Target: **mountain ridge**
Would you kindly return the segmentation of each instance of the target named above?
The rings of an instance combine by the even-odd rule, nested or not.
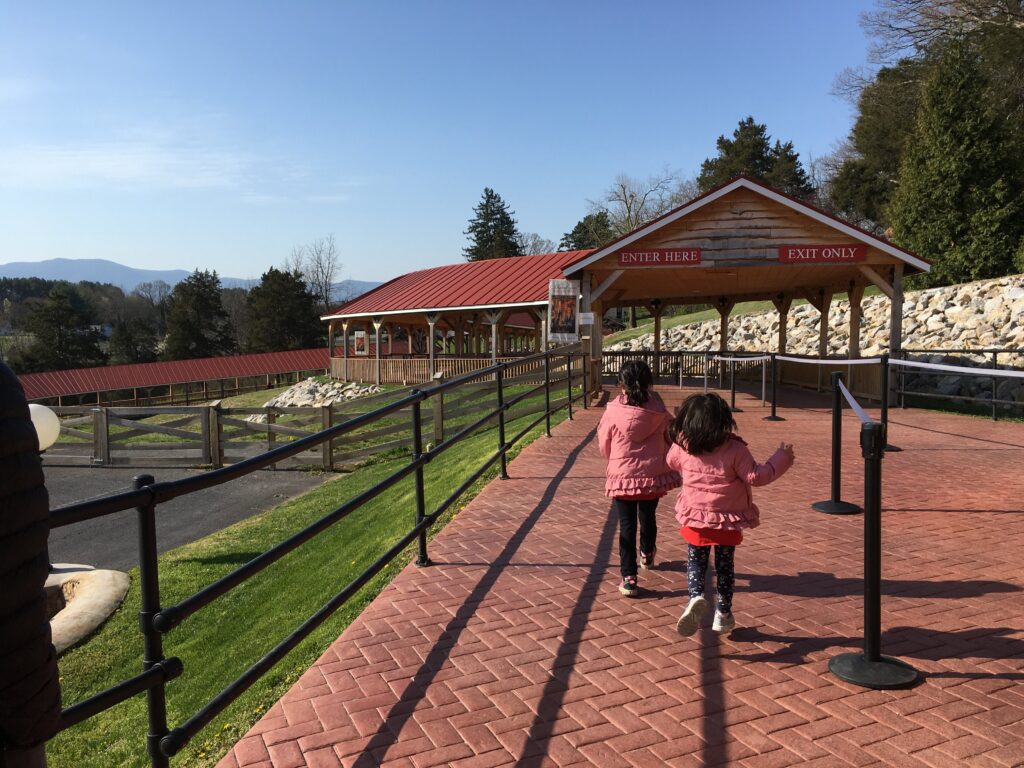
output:
[[[105,259],[81,259],[55,258],[36,262],[11,262],[0,265],[0,277],[15,278],[37,278],[49,280],[65,280],[72,282],[89,281],[112,284],[127,292],[134,290],[141,283],[161,280],[173,286],[193,273],[183,269],[162,270],[135,268]],[[366,292],[378,286],[380,282],[348,279],[334,283],[335,301],[343,301]],[[219,276],[223,288],[250,288],[259,280]]]

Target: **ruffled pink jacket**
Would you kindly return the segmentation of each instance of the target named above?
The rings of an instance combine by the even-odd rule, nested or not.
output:
[[[672,418],[660,398],[654,393],[643,407],[629,406],[625,396],[621,395],[609,401],[598,427],[598,437],[601,453],[607,460],[605,494],[612,497],[621,497],[652,494],[663,495],[680,484],[679,474],[668,467],[665,460],[668,447],[666,428]]]
[[[682,475],[683,490],[679,493],[675,507],[676,518],[680,525],[692,528],[738,530],[757,527],[759,523],[759,511],[752,498],[752,486],[765,485],[774,481],[790,468],[792,461],[781,448],[764,464],[757,464],[743,439],[734,436],[709,454],[691,455],[680,445],[671,445],[667,457],[668,466]]]

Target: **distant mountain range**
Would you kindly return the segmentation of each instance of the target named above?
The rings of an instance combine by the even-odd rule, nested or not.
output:
[[[141,283],[163,281],[172,286],[189,276],[192,272],[185,270],[154,270],[134,268],[104,259],[78,259],[56,258],[37,262],[12,262],[0,265],[0,277],[16,278],[35,277],[50,280],[66,280],[73,283],[84,281],[114,284],[129,293]],[[378,286],[379,282],[352,280],[345,280],[334,284],[335,301],[343,301],[366,292]],[[256,284],[256,280],[219,276],[222,286],[248,288]]]

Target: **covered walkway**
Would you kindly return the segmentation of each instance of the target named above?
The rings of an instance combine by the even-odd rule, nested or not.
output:
[[[884,459],[882,651],[915,665],[924,680],[909,691],[872,691],[841,682],[826,669],[831,656],[861,647],[863,518],[818,515],[808,505],[828,496],[829,424],[824,398],[789,392],[781,423],[764,422],[759,401],[741,395],[740,431],[758,457],[766,457],[782,438],[795,444],[798,464],[780,483],[755,491],[763,521],[737,552],[736,631],[724,639],[705,629],[684,640],[673,629],[685,599],[685,551],[670,512],[674,494],[661,503],[658,570],[641,574],[641,597],[632,601],[619,595],[615,523],[602,492],[603,467],[594,436],[601,409],[591,408],[531,445],[510,465],[508,481],[494,481],[430,543],[431,568],[407,567],[222,761],[220,766],[412,766],[712,766],[1021,766],[1024,760],[1024,498],[1024,429],[1021,425],[916,411],[893,411],[890,440],[905,449]],[[849,460],[844,496],[857,500],[863,486],[855,423],[850,417],[843,448]],[[662,391],[671,407],[682,392],[670,387]]]

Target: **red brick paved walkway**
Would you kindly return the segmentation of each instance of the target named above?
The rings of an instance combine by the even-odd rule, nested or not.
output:
[[[841,682],[826,670],[829,657],[862,645],[862,516],[834,517],[811,512],[808,504],[828,497],[829,422],[823,409],[784,410],[785,423],[766,423],[758,403],[741,394],[740,432],[762,459],[784,438],[796,444],[797,466],[777,484],[755,491],[764,522],[737,551],[736,631],[723,639],[705,629],[684,640],[673,627],[685,599],[685,551],[670,514],[674,494],[659,509],[659,570],[641,576],[641,599],[619,596],[616,527],[602,492],[603,467],[593,435],[601,410],[592,408],[529,447],[510,466],[511,480],[492,482],[431,544],[432,569],[406,568],[219,765],[223,766],[414,766],[602,766],[897,766],[1023,766],[1024,750],[1024,426],[914,411],[894,411],[889,440],[905,449],[884,461],[882,651],[915,665],[925,679],[911,691],[872,691]],[[845,419],[844,451],[850,459],[843,496],[858,502],[863,496],[856,420]],[[678,403],[678,390],[666,389],[666,399]]]

